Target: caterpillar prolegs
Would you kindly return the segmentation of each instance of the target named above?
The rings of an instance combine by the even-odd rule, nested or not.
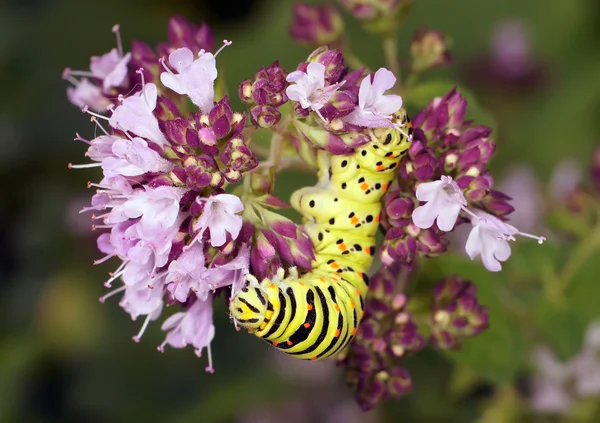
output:
[[[313,187],[305,187],[295,192],[291,199],[292,206],[302,214],[305,230],[315,246],[315,258],[312,271],[299,275],[295,268],[289,268],[287,278],[282,268],[273,279],[257,280],[250,275],[247,285],[230,301],[230,310],[234,319],[251,333],[271,343],[279,349],[295,357],[305,359],[317,359],[329,357],[342,350],[353,338],[364,312],[364,301],[368,288],[367,272],[372,262],[375,251],[375,236],[379,223],[382,198],[394,176],[396,167],[410,145],[411,126],[405,111],[401,109],[393,115],[392,122],[398,127],[373,129],[370,143],[356,149],[352,155],[332,155],[322,150],[318,151],[318,183]]]

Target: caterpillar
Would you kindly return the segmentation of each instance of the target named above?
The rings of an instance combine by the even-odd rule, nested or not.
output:
[[[312,271],[300,275],[295,268],[289,268],[287,277],[281,268],[272,279],[259,280],[248,274],[246,286],[230,300],[230,311],[234,319],[251,333],[296,358],[313,360],[329,357],[339,352],[351,341],[364,314],[364,301],[368,288],[367,271],[372,263],[376,248],[375,235],[378,228],[383,196],[393,179],[397,165],[410,146],[412,127],[405,110],[401,109],[391,117],[395,127],[372,129],[370,142],[354,151],[351,155],[332,155],[322,150],[317,151],[318,179],[316,186],[300,188],[291,197],[292,206],[302,214],[304,228],[316,249]]]

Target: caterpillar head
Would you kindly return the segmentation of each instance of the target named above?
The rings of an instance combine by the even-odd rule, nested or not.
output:
[[[244,288],[232,299],[229,306],[232,316],[239,325],[245,328],[250,332],[256,332],[264,322],[267,312],[267,299],[266,294],[262,292],[258,286],[251,286],[249,281]]]

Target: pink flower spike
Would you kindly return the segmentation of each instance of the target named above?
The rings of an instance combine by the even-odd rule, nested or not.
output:
[[[159,128],[157,118],[153,115],[153,111],[156,107],[158,92],[156,85],[148,83],[143,86],[142,91],[128,97],[122,98],[122,104],[115,109],[109,120],[110,125],[114,128],[130,132],[154,142],[163,148],[168,142]]]
[[[190,98],[193,103],[201,109],[202,113],[207,114],[212,109],[214,102],[214,83],[218,75],[215,57],[212,53],[200,53],[198,58],[194,60],[194,56],[191,50],[187,48],[180,48],[169,55],[169,65],[177,71],[176,75],[162,62],[167,72],[161,73],[160,78],[161,82],[167,87],[179,94],[186,95]]]
[[[439,181],[428,182],[419,184],[416,190],[416,196],[418,200],[427,203],[418,207],[413,211],[412,216],[413,223],[418,227],[422,229],[430,228],[437,219],[437,226],[444,231],[449,231],[453,229],[461,209],[468,211],[466,208],[467,203],[460,189],[450,176],[442,176]]]
[[[286,81],[294,84],[286,88],[286,93],[289,99],[300,103],[301,107],[305,109],[310,109],[314,111],[324,120],[319,111],[329,100],[332,95],[342,84],[335,84],[325,88],[325,67],[322,63],[312,62],[307,65],[306,72],[300,71],[291,72],[287,77]]]
[[[202,236],[207,227],[210,231],[210,242],[213,247],[219,247],[225,244],[226,240],[226,233],[230,234],[232,239],[235,240],[239,234],[243,223],[242,216],[237,214],[244,210],[244,206],[239,197],[231,194],[220,194],[207,198],[202,198],[198,197],[195,201],[204,202],[204,209],[202,214],[194,224],[193,229],[199,231],[198,235],[194,239],[192,243]],[[191,243],[188,248],[192,245]]]
[[[517,228],[504,222],[492,215],[479,210],[473,210],[472,215],[471,222],[473,226],[466,243],[465,249],[471,260],[480,255],[484,265],[489,271],[496,272],[502,269],[500,262],[506,261],[511,256],[511,249],[508,241],[515,240],[514,235],[519,235],[531,238],[537,239],[539,243],[543,243],[546,238],[519,232]]]
[[[403,103],[402,97],[397,95],[384,95],[384,92],[390,89],[394,86],[396,79],[392,72],[384,68],[380,68],[374,75],[367,75],[363,80],[360,87],[358,105],[353,112],[343,119],[349,123],[355,125],[372,128],[383,127],[392,127],[395,125],[391,121],[391,116],[401,108]]]

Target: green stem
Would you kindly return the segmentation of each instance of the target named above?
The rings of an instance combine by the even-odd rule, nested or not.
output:
[[[384,37],[383,42],[383,48],[387,66],[390,71],[396,76],[397,80],[397,87],[400,88],[401,84],[401,75],[397,51],[397,40],[396,33],[395,31]]]

